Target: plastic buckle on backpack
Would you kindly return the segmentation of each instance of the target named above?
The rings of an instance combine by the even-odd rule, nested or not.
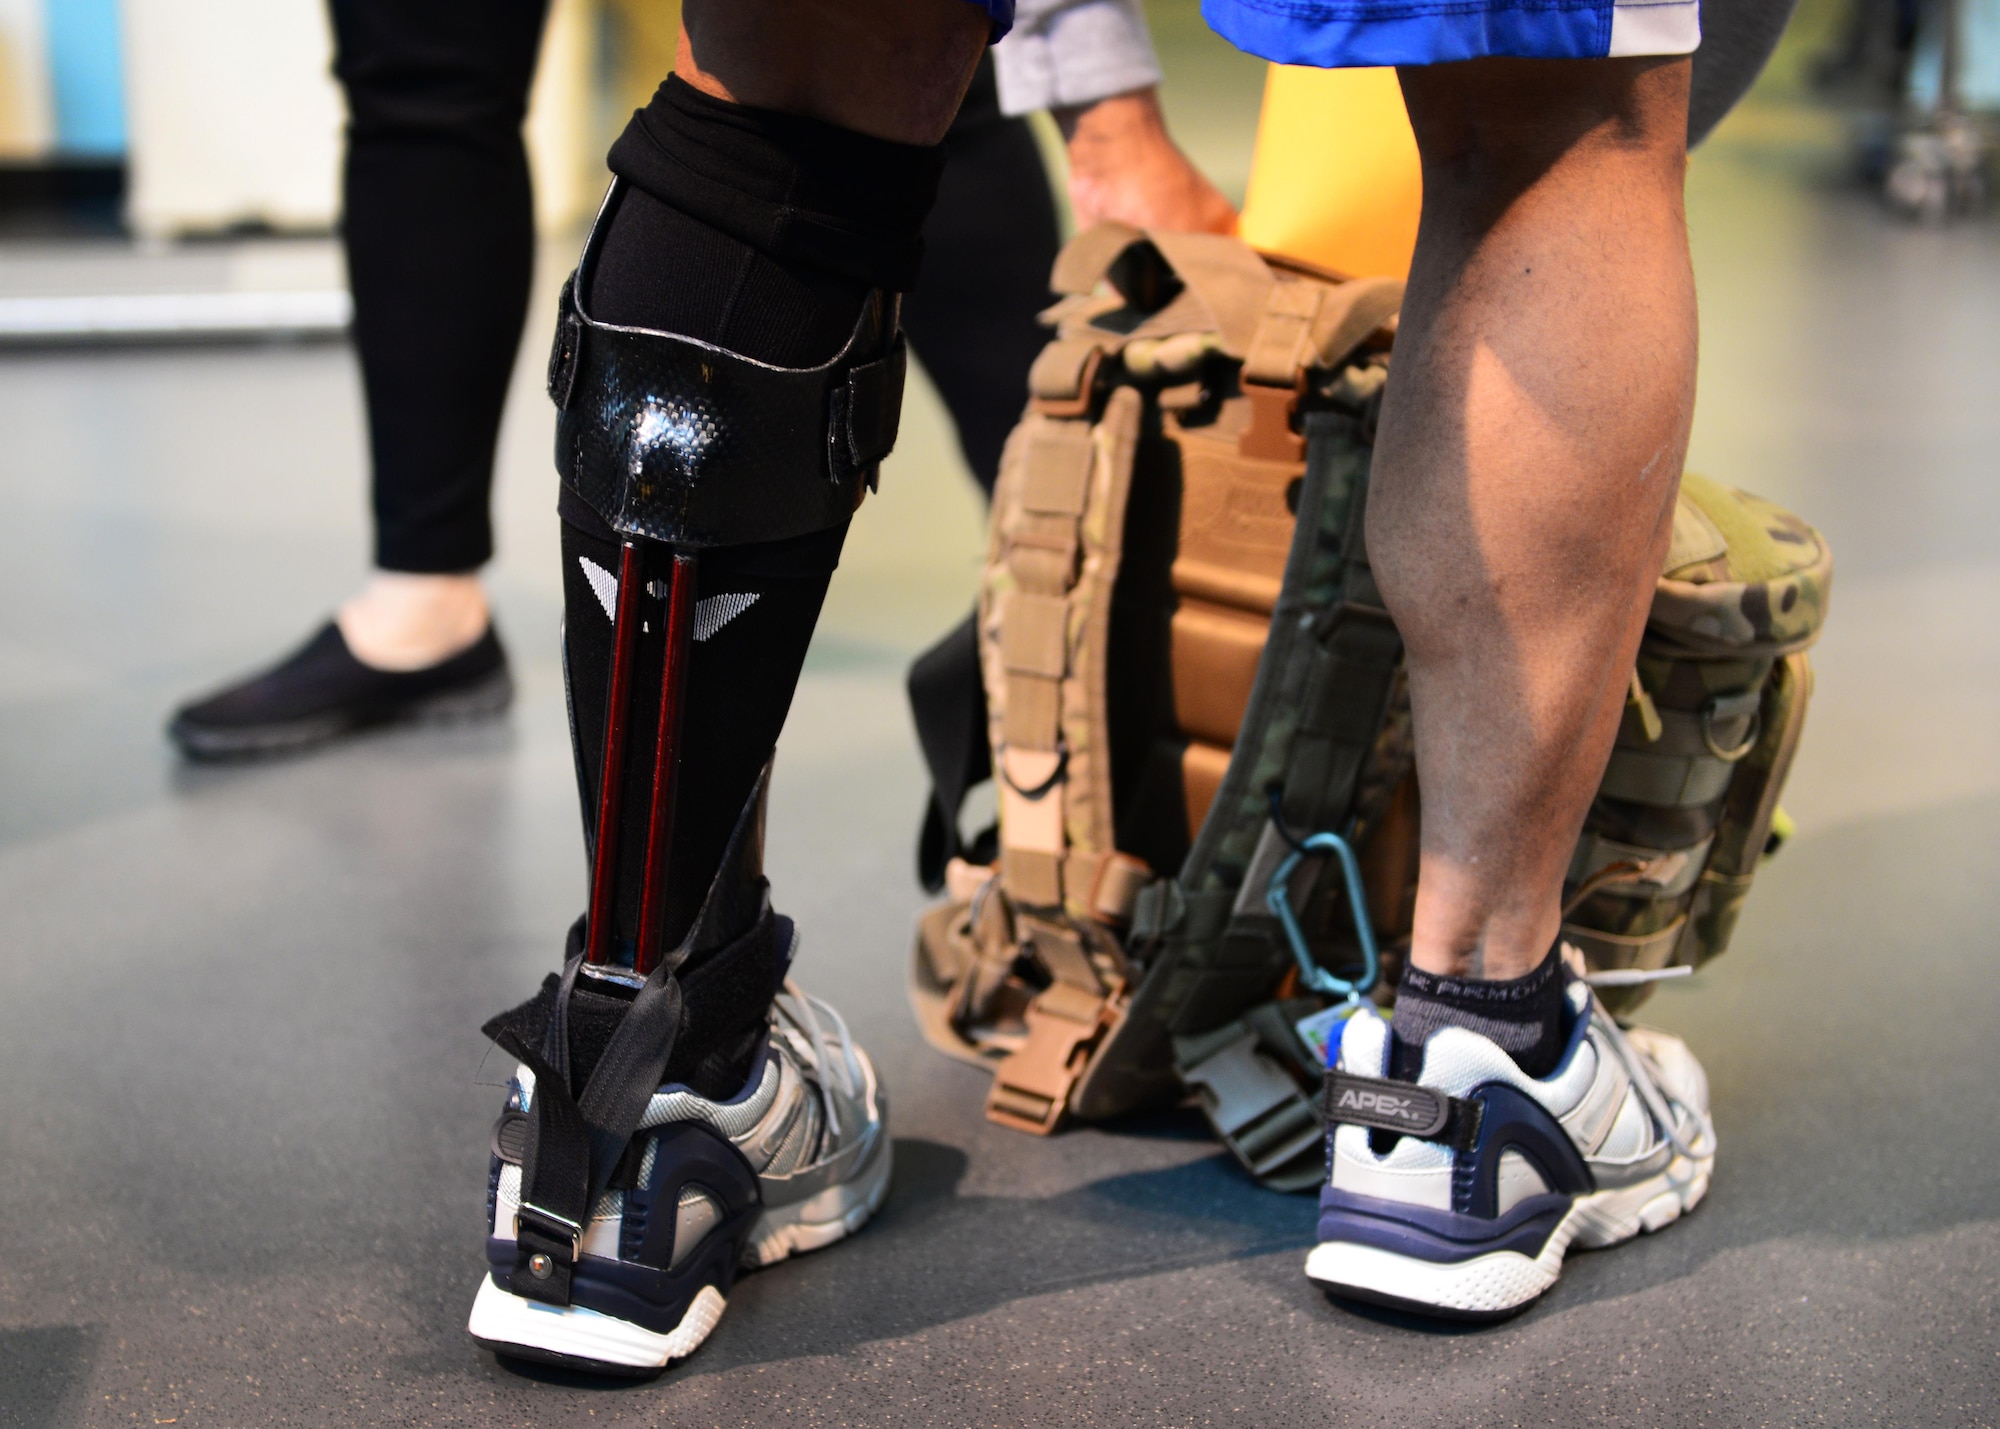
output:
[[[1241,381],[1240,387],[1251,406],[1251,420],[1238,437],[1238,454],[1245,457],[1291,463],[1303,460],[1307,441],[1293,426],[1305,384],[1305,374],[1302,370],[1291,387],[1278,387],[1247,380]]]
[[[1070,1093],[1082,1074],[1106,1026],[1103,1001],[1097,998],[1094,1016],[1087,1022],[1043,1007],[1047,992],[1026,1010],[1027,1037],[1022,1046],[999,1064],[986,1104],[986,1117],[999,1124],[1035,1135],[1049,1135],[1058,1129],[1066,1117]],[[1081,1002],[1085,996],[1079,992],[1074,1000]],[[1057,983],[1050,993],[1064,987]]]
[[[1061,419],[1076,419],[1090,416],[1095,402],[1098,379],[1103,367],[1104,353],[1101,347],[1092,347],[1080,358],[1074,378],[1074,390],[1069,396],[1046,395],[1038,391],[1030,397],[1033,410],[1045,416]]]
[[[1237,1023],[1220,1034],[1176,1040],[1181,1079],[1195,1092],[1211,1125],[1239,1161],[1259,1179],[1306,1186],[1318,1180],[1323,1129],[1318,1113],[1291,1076],[1260,1049],[1257,1033],[1246,1023]],[[1301,1176],[1281,1176],[1285,1169],[1303,1156],[1309,1161]]]

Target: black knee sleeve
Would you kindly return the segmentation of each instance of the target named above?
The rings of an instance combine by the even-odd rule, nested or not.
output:
[[[592,838],[605,786],[605,746],[620,566],[630,545],[639,574],[641,632],[633,649],[613,850],[617,895],[605,921],[614,961],[630,956],[648,889],[645,853],[665,643],[666,575],[677,553],[696,557],[697,581],[664,885],[654,884],[662,946],[674,947],[694,919],[736,818],[777,740],[853,507],[894,439],[904,366],[894,293],[912,279],[943,155],[713,99],[672,78],[635,118],[611,153],[618,180],[566,294],[549,387],[560,409],[557,460],[563,483],[566,655],[581,788]]]
[[[944,149],[892,143],[808,119],[727,103],[671,76],[613,145],[608,164],[628,185],[614,200],[584,297],[594,315],[607,322],[636,325],[696,337],[765,362],[797,367],[822,362],[845,343],[870,290],[905,291],[913,282],[923,247],[919,231],[936,198]]]

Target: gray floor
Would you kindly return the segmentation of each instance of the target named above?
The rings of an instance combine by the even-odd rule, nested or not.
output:
[[[780,899],[808,931],[800,975],[846,1008],[892,1090],[900,1175],[878,1223],[849,1244],[743,1281],[710,1345],[665,1381],[620,1390],[508,1371],[464,1339],[462,1322],[479,1269],[485,1141],[503,1072],[475,1028],[535,984],[581,901],[582,871],[553,651],[557,608],[546,413],[528,363],[505,439],[495,591],[523,679],[513,717],[482,729],[388,735],[292,764],[217,771],[178,768],[158,735],[171,702],[300,636],[360,571],[360,419],[349,355],[339,347],[0,357],[0,1424],[1028,1423],[1747,1424],[1992,1423],[2000,1402],[2000,1153],[1995,1152],[2000,874],[1990,850],[2000,815],[2000,479],[2000,222],[1918,232],[1837,185],[1838,139],[1820,116],[1771,104],[1745,111],[1694,167],[1690,194],[1705,308],[1697,467],[1796,504],[1830,533],[1842,570],[1808,742],[1789,801],[1803,832],[1764,876],[1730,957],[1652,1010],[1692,1042],[1713,1075],[1723,1150],[1710,1202],[1664,1235],[1573,1261],[1553,1296],[1507,1326],[1465,1334],[1333,1309],[1300,1276],[1313,1203],[1257,1192],[1181,1116],[1036,1142],[981,1121],[982,1078],[922,1049],[901,998],[918,774],[897,692],[900,662],[965,601],[978,527],[928,397],[850,551],[778,765],[772,863]]]

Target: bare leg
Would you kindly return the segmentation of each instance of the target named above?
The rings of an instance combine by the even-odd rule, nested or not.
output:
[[[382,670],[407,671],[430,667],[468,648],[480,639],[489,624],[489,607],[477,572],[438,574],[376,570],[362,591],[340,607],[336,619],[349,650],[363,663]]]
[[[684,81],[717,98],[816,119],[875,137],[912,145],[937,145],[950,127],[988,38],[989,22],[980,8],[953,0],[687,0],[675,69]]]
[[[1424,815],[1412,963],[1427,972],[1485,978],[1516,978],[1540,964],[1558,931],[1562,875],[1610,747],[1670,525],[1695,392],[1696,316],[1682,200],[1689,63],[1683,59],[1545,61],[1497,59],[1403,70],[1401,80],[1423,161],[1424,211],[1375,458],[1368,536],[1375,573],[1407,644]]]

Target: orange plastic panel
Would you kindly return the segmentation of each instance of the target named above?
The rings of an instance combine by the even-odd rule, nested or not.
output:
[[[1406,277],[1416,237],[1422,190],[1418,153],[1393,69],[1326,70],[1272,65],[1268,78],[1239,236],[1261,251],[1344,275]]]

